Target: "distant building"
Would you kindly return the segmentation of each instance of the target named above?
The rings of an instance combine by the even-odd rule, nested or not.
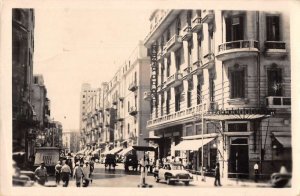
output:
[[[75,153],[79,151],[80,149],[80,132],[77,130],[67,130],[69,131],[65,131],[62,133],[62,137],[63,147],[67,152],[73,152]]]

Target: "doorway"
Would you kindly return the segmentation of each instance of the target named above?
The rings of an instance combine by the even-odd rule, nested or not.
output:
[[[244,138],[238,137],[231,137],[230,140],[230,151],[228,171],[228,177],[231,178],[248,178],[249,176],[249,165],[248,138],[242,137]]]

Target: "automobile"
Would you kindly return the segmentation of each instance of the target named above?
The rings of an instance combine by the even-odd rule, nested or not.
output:
[[[162,167],[157,170],[155,170],[154,175],[156,182],[159,182],[160,180],[164,180],[168,183],[166,184],[173,184],[176,182],[183,182],[187,187],[192,180],[193,182],[193,176],[187,171],[186,171],[181,163],[165,163]]]
[[[291,179],[292,176],[291,173],[273,173],[271,176],[271,183],[272,187],[276,188],[289,187],[290,187]]]
[[[138,166],[138,162],[137,155],[135,154],[129,154],[125,157],[124,162],[124,167],[125,171],[129,171],[129,167],[131,166],[133,171],[137,171]]]

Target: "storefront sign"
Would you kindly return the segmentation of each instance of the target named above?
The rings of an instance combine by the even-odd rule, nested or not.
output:
[[[158,48],[156,44],[153,44],[151,47],[151,72],[152,70],[151,77],[151,87],[150,85],[151,91],[151,99],[152,105],[154,108],[157,104],[157,50]]]

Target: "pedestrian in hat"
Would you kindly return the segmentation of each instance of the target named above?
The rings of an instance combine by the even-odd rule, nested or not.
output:
[[[43,162],[42,161],[40,165],[35,171],[35,177],[37,180],[39,184],[44,185],[46,181],[47,182],[48,181],[47,178],[48,174],[47,176],[47,170],[45,166],[45,163]]]
[[[56,180],[56,184],[59,184],[61,179],[61,170],[62,166],[60,161],[58,161],[55,167],[55,174]]]
[[[219,163],[216,163],[215,174],[215,180],[214,185],[217,186],[222,186],[220,182],[220,172]]]
[[[71,174],[71,170],[69,166],[68,167],[68,163],[67,165],[64,159],[63,164],[63,165],[61,169],[61,174],[62,180],[64,183],[63,187],[68,187],[69,179],[69,178]]]

